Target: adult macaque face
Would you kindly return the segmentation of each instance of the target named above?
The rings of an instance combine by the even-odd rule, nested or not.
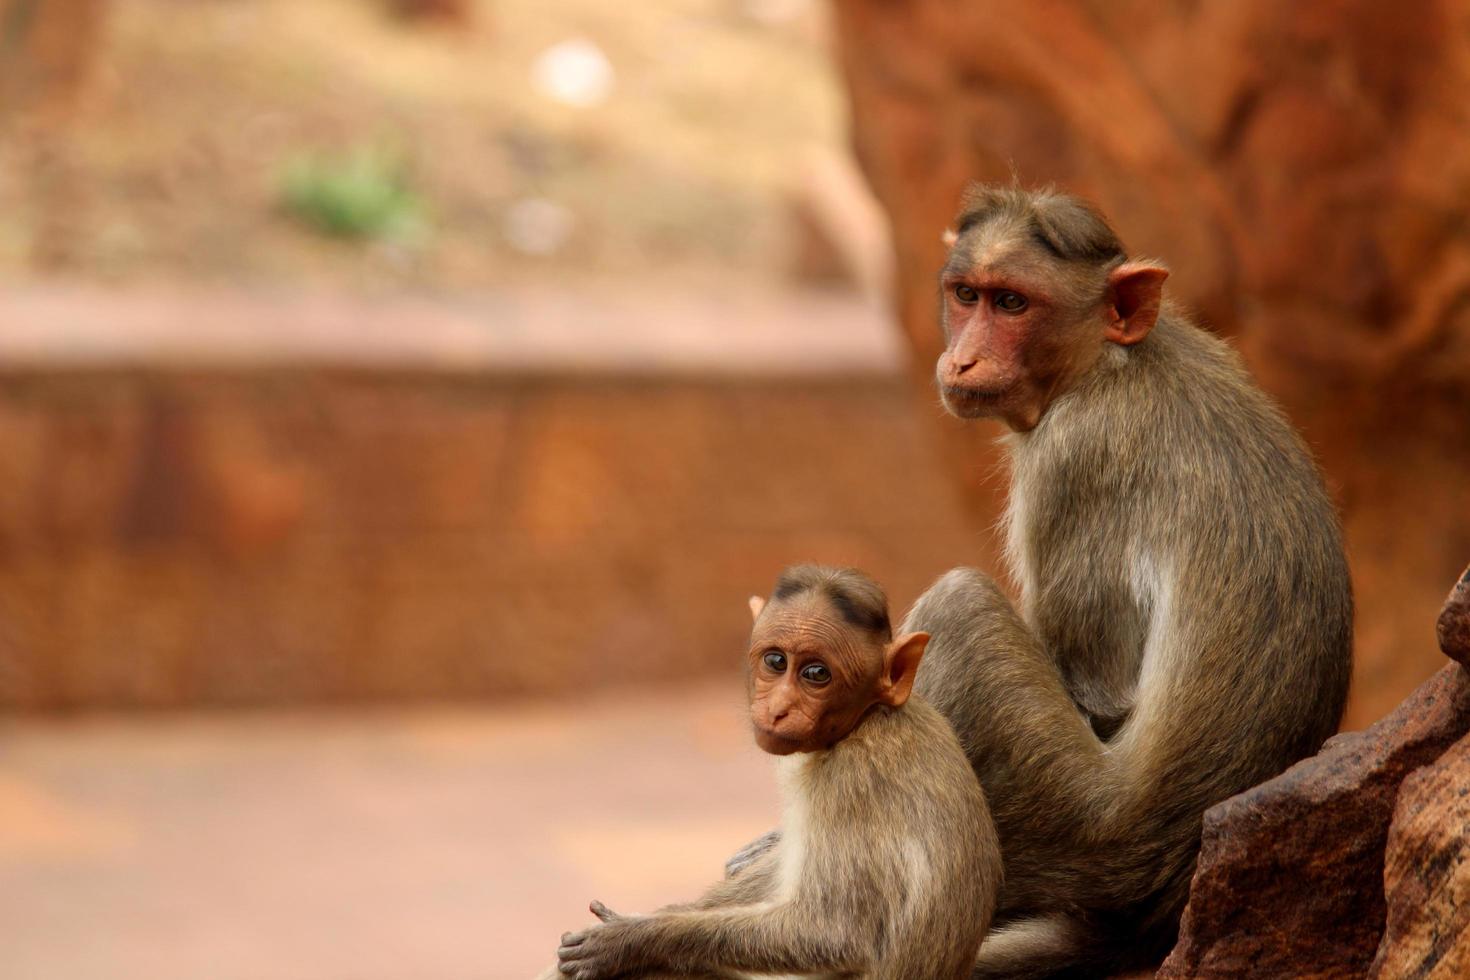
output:
[[[1121,262],[1121,250],[1112,265],[1081,264],[1056,257],[1061,246],[1048,246],[1045,233],[1000,219],[976,221],[956,235],[940,279],[946,348],[935,366],[937,381],[946,410],[960,418],[998,418],[1019,432],[1034,429],[1054,399],[1068,390],[1098,361],[1106,342],[1129,346],[1146,338],[1158,315],[1165,269],[1147,262]],[[1066,236],[1068,229],[1057,223],[1049,233]],[[1091,220],[1084,214],[1073,221]]]
[[[765,751],[778,755],[827,749],[849,734],[873,705],[900,706],[907,700],[928,634],[910,634],[888,643],[844,621],[821,595],[812,593],[787,602],[774,602],[764,606],[757,600],[751,603],[756,618],[748,659],[751,718],[757,743]]]

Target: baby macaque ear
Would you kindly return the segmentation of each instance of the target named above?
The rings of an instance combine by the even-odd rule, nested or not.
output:
[[[748,606],[750,610],[753,622],[758,619],[765,606],[765,600],[758,596],[751,596],[748,601]]]
[[[910,697],[919,665],[930,639],[930,634],[923,632],[914,632],[899,637],[892,641],[885,650],[883,671],[879,681],[878,700],[893,707],[898,707],[904,704]]]
[[[953,229],[947,228],[942,232],[941,241],[944,246],[948,248],[954,246],[958,239],[958,233]]]

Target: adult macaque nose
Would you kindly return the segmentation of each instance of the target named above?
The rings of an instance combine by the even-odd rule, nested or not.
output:
[[[982,361],[983,345],[980,338],[975,335],[973,329],[966,331],[958,337],[950,351],[950,363],[952,372],[956,377],[962,376],[978,365]]]

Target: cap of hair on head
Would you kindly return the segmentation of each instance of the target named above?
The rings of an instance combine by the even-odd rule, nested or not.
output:
[[[803,563],[785,569],[778,578],[771,597],[772,601],[785,602],[806,594],[817,594],[826,600],[846,623],[885,642],[893,639],[886,594],[878,583],[865,573],[853,568],[839,568]]]
[[[957,234],[962,235],[972,228],[997,220],[1006,220],[1020,225],[1036,243],[1056,258],[1064,261],[1123,262],[1127,256],[1123,244],[1098,210],[1081,199],[1047,188],[1031,193],[1018,187],[972,184],[963,192],[960,215],[956,222]]]

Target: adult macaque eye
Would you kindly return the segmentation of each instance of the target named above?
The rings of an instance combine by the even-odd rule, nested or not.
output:
[[[1026,298],[1020,294],[1010,290],[1001,290],[994,297],[994,306],[1002,311],[1010,313],[1017,313],[1025,309],[1028,302]]]
[[[786,658],[784,654],[773,650],[765,653],[763,657],[763,662],[767,668],[776,673],[781,673],[785,671],[786,667]]]
[[[822,663],[812,663],[803,668],[801,672],[801,677],[812,684],[821,685],[828,683],[831,679],[830,670]]]
[[[975,304],[979,299],[979,292],[974,288],[965,284],[958,284],[953,287],[953,292],[957,300],[963,304],[968,305]]]

